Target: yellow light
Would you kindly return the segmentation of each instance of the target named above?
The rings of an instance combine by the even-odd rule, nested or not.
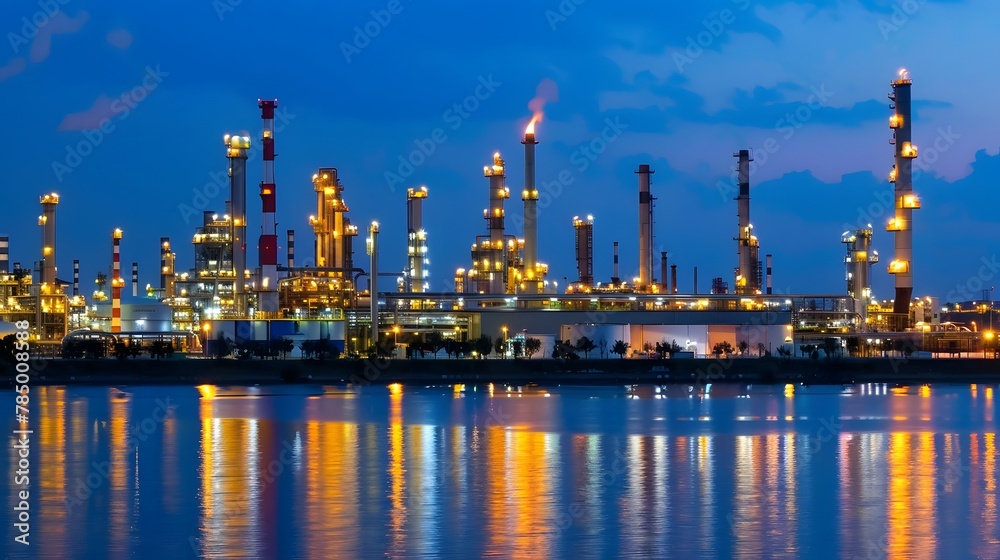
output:
[[[216,395],[217,389],[214,385],[198,385],[197,388],[202,398],[209,400],[213,399]]]

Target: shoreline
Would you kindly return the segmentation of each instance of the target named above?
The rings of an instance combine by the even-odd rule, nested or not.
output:
[[[908,385],[934,383],[1000,383],[1000,360],[972,358],[844,358],[828,360],[765,358],[676,359],[654,360],[585,359],[566,361],[555,359],[512,360],[424,359],[358,360],[354,359],[316,360],[248,360],[216,359],[38,360],[32,363],[30,385],[203,385],[344,384],[367,385],[400,383],[432,385],[497,383],[501,384],[646,385],[728,383],[802,383],[814,385],[839,385],[859,383],[887,383]],[[5,369],[5,387],[12,388],[15,382],[13,367]]]

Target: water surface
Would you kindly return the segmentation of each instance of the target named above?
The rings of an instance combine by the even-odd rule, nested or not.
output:
[[[319,387],[278,388],[282,395],[265,388],[166,387],[104,388],[34,387],[31,392],[31,546],[17,545],[12,521],[5,524],[6,548],[14,558],[531,558],[999,558],[995,385],[896,388],[884,385],[826,388],[716,385],[706,392],[688,387],[506,389],[502,387],[368,387],[355,392]],[[0,465],[11,482],[18,467],[12,434]],[[0,491],[10,520],[18,500],[9,481]],[[7,434],[20,427],[10,414]]]

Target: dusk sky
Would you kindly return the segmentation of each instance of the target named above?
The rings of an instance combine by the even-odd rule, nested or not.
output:
[[[612,241],[621,242],[622,277],[633,277],[637,266],[637,166],[646,162],[654,168],[655,244],[678,268],[680,292],[689,292],[696,265],[702,294],[719,275],[732,286],[736,263],[735,150],[754,149],[750,217],[764,253],[773,253],[776,293],[845,293],[843,231],[872,223],[882,261],[872,269],[876,297],[892,298],[892,236],[884,230],[891,206],[888,82],[905,66],[913,79],[913,141],[920,149],[914,187],[924,206],[914,216],[914,295],[959,300],[958,293],[997,283],[996,187],[1000,173],[996,24],[1000,5],[986,0],[756,0],[712,0],[694,3],[579,0],[492,3],[388,1],[282,3],[222,0],[165,4],[44,0],[4,4],[0,19],[7,42],[0,57],[0,86],[7,107],[0,233],[11,236],[11,260],[28,266],[39,257],[39,195],[58,192],[58,277],[71,281],[72,259],[80,259],[84,294],[92,292],[94,275],[110,266],[112,229],[123,228],[123,273],[138,260],[142,283],[158,284],[158,238],[171,237],[181,271],[193,266],[191,238],[203,208],[224,212],[227,195],[212,179],[226,169],[223,133],[248,133],[259,146],[261,123],[257,98],[278,98],[276,161],[279,260],[284,263],[284,230],[296,229],[298,265],[312,261],[312,235],[307,219],[316,209],[310,177],[318,167],[338,167],[353,224],[382,223],[380,270],[397,272],[405,263],[405,188],[426,185],[431,195],[425,205],[432,291],[451,290],[455,268],[469,266],[469,247],[484,230],[489,186],[481,170],[499,150],[508,163],[508,227],[520,234],[523,147],[519,144],[535,98],[545,102],[538,131],[539,257],[550,265],[550,280],[576,279],[572,217],[594,214],[595,275],[600,282],[611,277]],[[249,264],[254,267],[261,218],[258,190],[262,166],[257,149],[248,165]],[[412,170],[399,164],[422,144],[433,154],[415,156]],[[368,269],[362,235],[355,247],[356,265]]]

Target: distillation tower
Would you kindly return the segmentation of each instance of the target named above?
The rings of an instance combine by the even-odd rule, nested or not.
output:
[[[484,175],[489,181],[489,193],[490,207],[483,212],[487,225],[488,236],[477,236],[476,242],[472,247],[473,268],[469,272],[469,283],[474,293],[495,294],[514,293],[517,289],[522,262],[520,256],[524,241],[505,234],[504,207],[504,200],[510,197],[509,189],[505,185],[505,163],[498,151],[493,158],[493,166],[484,166]]]
[[[739,192],[735,199],[738,203],[738,235],[733,239],[737,241],[738,253],[738,265],[735,271],[735,293],[752,295],[761,293],[762,279],[762,269],[759,257],[759,242],[753,232],[753,226],[750,221],[750,170],[749,165],[753,160],[750,150],[740,150],[733,155],[738,159],[737,170]]]
[[[895,212],[894,216],[887,225],[887,231],[895,233],[895,255],[888,268],[889,273],[895,275],[895,295],[893,311],[895,315],[908,316],[913,287],[912,264],[912,220],[913,210],[921,208],[919,199],[912,191],[912,164],[917,155],[917,147],[912,144],[911,115],[911,82],[908,71],[901,69],[898,74],[897,79],[891,82],[892,91],[889,95],[894,111],[890,118],[889,125],[893,132],[893,137],[890,141],[894,146],[894,157],[895,163],[888,180],[894,184]]]
[[[40,281],[43,286],[47,286],[51,289],[55,285],[57,273],[56,260],[56,208],[59,203],[59,194],[52,193],[39,197],[43,212],[38,221],[42,234],[42,252]]]
[[[43,214],[39,216],[38,223],[41,228],[42,245],[41,258],[39,262],[40,281],[33,303],[35,312],[34,321],[38,335],[43,339],[57,340],[66,334],[68,301],[64,288],[57,279],[56,246],[56,209],[59,203],[59,194],[51,193],[40,197]]]
[[[316,214],[309,216],[309,223],[315,235],[314,248],[315,266],[296,267],[294,255],[294,230],[288,230],[288,277],[280,280],[281,304],[282,309],[295,310],[297,316],[322,317],[337,310],[353,306],[356,287],[352,275],[354,271],[353,250],[354,239],[358,234],[358,227],[351,224],[346,215],[348,208],[343,198],[343,188],[336,168],[319,168],[312,178],[317,204]]]
[[[312,178],[313,186],[317,196],[317,214],[308,218],[315,235],[315,260],[317,268],[334,269],[341,271],[348,271],[353,268],[353,247],[354,239],[358,234],[358,227],[350,224],[350,220],[345,215],[349,210],[343,198],[343,186],[340,181],[337,168],[319,168]]]
[[[873,230],[869,224],[868,228],[858,229],[854,232],[846,231],[842,236],[842,242],[847,246],[847,254],[845,258],[847,269],[846,279],[848,295],[853,298],[854,310],[858,317],[858,328],[867,330],[868,320],[868,306],[872,301],[871,276],[870,272],[872,265],[876,264],[879,260],[878,252],[872,249]]]
[[[234,280],[233,294],[235,305],[235,315],[240,316],[247,315],[248,303],[245,284],[246,264],[246,173],[247,151],[250,147],[250,138],[246,136],[231,135],[225,134],[224,139],[229,167],[228,171],[230,182],[230,241],[232,245]]]
[[[423,227],[423,202],[428,196],[428,190],[425,185],[418,189],[412,188],[407,189],[407,268],[403,277],[405,292],[420,293],[426,291],[427,286],[426,282],[427,274],[425,267],[427,263],[427,234]]]
[[[573,219],[573,224],[575,231],[575,249],[578,273],[578,282],[570,288],[574,291],[589,292],[592,288],[594,283],[593,270],[593,231],[594,219],[593,215],[588,215],[585,220],[576,215]]]

